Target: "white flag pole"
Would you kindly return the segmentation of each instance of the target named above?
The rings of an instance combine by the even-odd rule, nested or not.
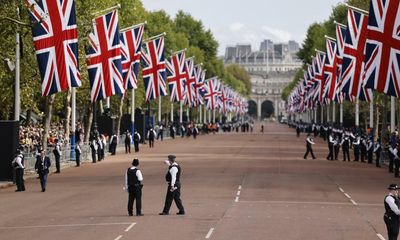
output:
[[[340,110],[339,117],[340,125],[343,126],[343,103],[340,103]]]
[[[332,107],[332,123],[334,123],[335,125],[336,121],[336,107],[335,102],[333,102]]]
[[[390,120],[391,132],[394,132],[395,130],[395,104],[396,106],[395,101],[396,101],[395,97],[391,96],[391,112],[390,117],[391,115]]]
[[[174,103],[171,103],[171,109],[170,118],[171,124],[174,120]]]
[[[355,110],[355,126],[358,127],[359,125],[359,100],[357,97],[356,101]]]
[[[373,126],[374,119],[373,114],[374,113],[373,106],[373,97],[370,102],[370,107],[369,105],[370,109],[369,108],[370,112],[370,117],[369,126],[372,130]]]
[[[131,131],[132,135],[134,133],[135,125],[135,89],[132,89],[131,94]]]
[[[182,124],[183,120],[183,103],[181,99],[180,104],[180,119],[179,117],[180,121],[180,124]]]
[[[161,96],[159,96],[158,101],[158,123],[161,123]]]
[[[200,105],[198,106],[199,114],[199,123],[202,123],[202,105]]]

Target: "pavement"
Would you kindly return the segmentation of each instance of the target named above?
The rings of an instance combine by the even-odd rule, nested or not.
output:
[[[302,239],[326,240],[331,239],[386,239],[386,228],[383,222],[383,201],[388,184],[399,182],[384,168],[376,168],[372,165],[358,162],[326,161],[327,144],[318,138],[314,147],[317,159],[304,160],[305,144],[305,134],[297,138],[294,130],[284,125],[273,123],[264,123],[266,132],[260,133],[258,124],[254,133],[225,133],[200,136],[196,139],[176,139],[155,143],[155,148],[151,149],[146,145],[142,146],[139,153],[126,154],[121,151],[99,163],[82,165],[81,167],[64,169],[62,173],[49,176],[46,192],[41,193],[38,179],[27,179],[26,191],[15,193],[11,187],[0,189],[0,239],[56,239],[61,240],[80,239],[113,240],[138,239],[148,240],[161,239],[215,239],[219,240]],[[169,216],[159,216],[165,199],[166,187],[164,176],[167,169],[163,162],[168,154],[174,154],[182,168],[182,199],[186,212],[184,216],[176,216],[177,208],[173,205]],[[140,165],[144,178],[142,217],[127,217],[127,194],[123,191],[124,173],[135,157],[140,158]]]

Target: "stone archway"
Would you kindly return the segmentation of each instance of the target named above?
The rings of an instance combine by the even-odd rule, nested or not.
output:
[[[275,111],[274,103],[273,102],[269,100],[266,100],[262,102],[261,107],[261,119],[269,118],[273,116]]]
[[[249,104],[248,107],[248,114],[253,117],[256,118],[257,118],[257,103],[253,100],[249,100],[248,103]]]

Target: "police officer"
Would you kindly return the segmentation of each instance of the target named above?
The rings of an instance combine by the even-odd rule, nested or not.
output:
[[[76,167],[79,167],[80,165],[80,156],[82,152],[80,144],[81,142],[81,140],[78,140],[76,144],[75,151],[76,163]]]
[[[149,147],[152,148],[154,147],[154,144],[156,133],[152,127],[148,130],[147,137],[149,141]]]
[[[382,149],[381,144],[380,138],[378,138],[374,145],[374,149],[373,152],[375,153],[376,157],[376,167],[380,167],[380,154]]]
[[[53,173],[60,173],[60,165],[61,149],[61,145],[58,139],[55,139],[55,145],[53,151],[53,153],[55,157],[56,171]]]
[[[19,148],[16,152],[16,155],[13,161],[13,166],[15,170],[16,182],[17,189],[15,190],[16,192],[25,191],[24,179],[23,178],[25,166],[24,168],[24,157],[21,150]]]
[[[343,151],[343,161],[346,161],[346,156],[347,158],[347,160],[350,161],[349,153],[350,143],[350,139],[349,135],[345,134],[343,138],[341,143]]]
[[[177,215],[184,215],[185,211],[180,197],[181,182],[180,181],[181,172],[181,168],[175,160],[176,156],[172,155],[168,155],[168,160],[164,162],[169,166],[167,173],[165,177],[166,181],[168,184],[167,191],[164,208],[162,212],[158,214],[161,215],[168,215],[173,200],[174,200],[176,205],[179,210],[179,212],[177,212]]]
[[[139,133],[138,133],[136,129],[135,129],[133,137],[135,152],[139,152],[139,143],[141,139],[141,137]]]
[[[310,134],[310,133],[307,134],[306,143],[306,152],[304,156],[304,159],[307,159],[308,154],[311,153],[312,158],[315,159],[315,157],[312,149],[312,145],[315,144]]]
[[[388,240],[397,240],[399,232],[399,226],[400,228],[399,219],[400,212],[399,207],[398,207],[400,203],[398,197],[398,191],[399,187],[395,184],[390,184],[388,188],[389,192],[386,196],[384,200],[385,213],[384,216],[384,221],[386,225],[388,233]]]
[[[368,163],[371,164],[373,163],[373,159],[374,145],[373,140],[371,137],[369,140],[368,138],[367,145],[367,155]]]
[[[135,158],[132,162],[132,167],[128,168],[125,175],[125,190],[129,193],[128,204],[128,214],[129,216],[133,216],[133,205],[136,198],[136,216],[143,216],[142,211],[141,213],[142,203],[141,199],[142,195],[142,191],[143,183],[142,185],[143,178],[142,174],[139,168],[138,169],[139,164],[139,160]]]
[[[333,160],[333,149],[335,141],[332,133],[330,133],[328,139],[328,145],[329,153],[327,157],[327,160]]]
[[[359,161],[360,147],[360,138],[357,134],[355,137],[355,140],[353,142],[353,147],[355,159],[354,161]]]
[[[43,149],[40,149],[39,152],[40,152],[40,156],[37,157],[35,165],[35,169],[39,176],[42,192],[45,192],[47,183],[47,178],[49,171],[49,169],[51,165],[50,158],[48,157]]]
[[[125,146],[125,150],[126,154],[131,152],[130,149],[131,151],[131,147],[132,137],[129,131],[127,130],[125,134],[125,141],[124,139]]]

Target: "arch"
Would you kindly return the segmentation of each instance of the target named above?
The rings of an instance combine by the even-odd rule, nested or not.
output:
[[[248,103],[249,104],[248,107],[248,114],[253,117],[255,118],[258,117],[257,114],[257,105],[256,101],[252,100],[249,100]]]
[[[261,107],[261,119],[270,118],[273,114],[274,116],[274,111],[275,111],[274,107],[274,103],[273,102],[269,100],[266,100],[262,102]]]

